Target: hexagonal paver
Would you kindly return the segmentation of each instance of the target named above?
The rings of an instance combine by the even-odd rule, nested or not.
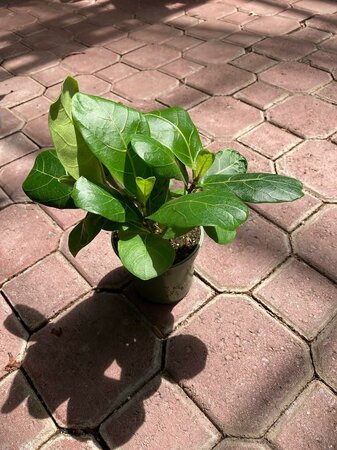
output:
[[[122,266],[121,262],[112,249],[110,232],[102,232],[87,246],[79,252],[75,259],[68,250],[68,248],[68,233],[62,237],[61,244],[61,250],[70,261],[89,283],[100,288],[120,288],[126,284],[130,279],[128,272]],[[93,272],[92,267],[96,267]]]
[[[162,67],[161,70],[177,78],[182,79],[189,75],[193,74],[194,73],[203,68],[203,66],[182,58],[180,58],[180,59],[170,63]]]
[[[44,87],[39,84],[31,79],[32,78],[17,76],[19,77],[13,77],[6,80],[0,82],[0,105],[9,108],[18,105],[41,95],[44,91]]]
[[[320,50],[316,51],[318,52],[313,53],[307,57],[308,61],[310,61],[311,65],[330,72],[334,73],[337,69],[337,64],[336,55],[333,53],[328,52]]]
[[[37,153],[35,152],[29,154],[6,165],[0,169],[0,185],[13,201],[18,202],[25,202],[30,200],[23,191],[22,184],[25,179],[33,167],[34,163]]]
[[[155,70],[146,71],[140,72],[116,83],[114,87],[114,92],[123,96],[130,100],[145,100],[157,98],[160,95],[170,91],[179,85],[178,80]]]
[[[280,172],[299,178],[304,184],[318,193],[327,200],[337,200],[337,184],[335,175],[337,170],[337,146],[327,141],[315,140],[305,142],[286,155],[277,163]]]
[[[26,342],[28,339],[28,334],[13,313],[11,309],[4,299],[0,293],[0,320],[2,327],[0,334],[0,379],[6,374],[16,368],[13,362],[18,365],[20,365],[26,346]]]
[[[316,48],[314,44],[308,41],[300,39],[290,36],[278,36],[276,37],[268,38],[254,45],[254,51],[273,58],[286,61],[296,60],[305,56],[313,52]]]
[[[228,64],[223,64],[220,70],[218,65],[209,66],[198,71],[198,72],[187,77],[186,83],[191,86],[213,95],[229,95],[241,89],[255,81],[255,77],[252,73],[239,69]]]
[[[289,252],[289,247],[286,236],[283,232],[253,212],[251,212],[249,220],[238,230],[236,239],[230,245],[220,246],[209,238],[205,238],[205,242],[201,248],[198,256],[196,262],[197,271],[220,291],[228,290],[233,291],[245,291],[250,289],[269,273],[279,264],[284,260]]]
[[[93,75],[78,75],[76,78],[79,84],[80,91],[93,95],[103,96],[110,91],[110,84],[103,80]]]
[[[85,50],[78,54],[70,55],[64,58],[61,64],[64,69],[70,69],[73,73],[82,74],[90,74],[109,66],[119,60],[119,55],[108,50],[104,48],[96,47],[92,47]]]
[[[231,14],[236,11],[235,6],[226,4],[223,2],[209,2],[211,3],[202,4],[198,6],[187,9],[187,15],[193,16],[202,19],[219,19],[223,17]]]
[[[38,147],[23,134],[21,133],[16,133],[12,135],[2,139],[0,149],[0,166],[8,163],[23,156],[36,150]]]
[[[319,212],[302,226],[294,232],[293,237],[294,251],[305,260],[332,278],[337,282],[337,232],[336,228],[337,214],[337,206],[333,205],[326,205]]]
[[[12,449],[37,448],[56,432],[56,428],[52,420],[48,417],[47,413],[39,400],[20,371],[16,371],[15,373],[11,374],[0,383],[1,413],[0,412],[1,422],[0,436],[1,444],[4,449]],[[30,400],[28,409],[25,400],[28,396]]]
[[[181,301],[173,305],[167,305],[150,303],[145,301],[139,297],[132,285],[125,292],[127,296],[135,305],[148,319],[152,323],[154,328],[162,335],[166,336],[180,323],[185,319],[193,312],[201,307],[212,295],[213,291],[196,277],[194,279],[191,289],[185,298]]]
[[[195,405],[178,386],[164,379],[155,378],[121,409],[110,417],[100,428],[101,433],[110,448],[127,448],[131,450],[137,450],[146,443],[146,449],[151,450],[157,450],[159,440],[165,449],[182,448],[188,450],[212,448],[218,441],[220,437],[218,432],[215,428]]]
[[[32,100],[17,106],[14,108],[12,110],[26,121],[39,117],[48,113],[51,104],[50,100],[43,96],[41,96]]]
[[[158,97],[158,100],[164,104],[170,106],[174,106],[178,105],[183,108],[188,109],[196,105],[210,97],[202,92],[184,85],[183,85],[175,89],[169,93],[162,96]]]
[[[329,38],[330,34],[323,31],[319,30],[309,27],[305,27],[293,33],[292,34],[293,37],[297,37],[297,38],[309,41],[317,44],[326,39]]]
[[[117,63],[112,65],[96,73],[95,75],[113,84],[116,82],[128,77],[138,72],[138,70],[125,64],[119,62]]]
[[[276,103],[287,97],[289,93],[278,87],[269,85],[265,83],[259,81],[250,85],[246,88],[238,92],[235,96],[235,98],[241,99],[246,102],[263,110],[267,109]]]
[[[127,37],[127,33],[118,29],[110,25],[108,26],[94,26],[91,28],[89,28],[81,33],[76,34],[76,39],[82,43],[90,47],[96,46],[98,47],[103,46],[108,48],[111,43]]]
[[[265,121],[264,123],[237,139],[242,143],[247,145],[255,150],[272,159],[275,159],[302,141],[301,139]]]
[[[48,115],[46,114],[35,119],[29,121],[23,129],[24,133],[28,136],[41,147],[52,147],[52,141],[48,126]],[[59,91],[59,87],[57,90]]]
[[[247,5],[243,4],[240,8],[240,10],[249,12],[254,16],[270,16],[275,15],[283,11],[288,7],[284,1],[284,3],[278,2],[264,3],[257,0],[249,1]]]
[[[186,34],[191,36],[197,38],[205,40],[219,39],[227,36],[239,30],[238,25],[220,20],[213,20],[212,19],[205,21],[201,22],[194,26],[186,30]]]
[[[251,205],[254,209],[270,220],[289,232],[295,228],[321,205],[321,203],[318,199],[307,193],[303,197],[293,202],[288,202],[277,204],[257,204]]]
[[[11,202],[11,201],[4,191],[0,188],[0,210],[4,208],[13,202]]]
[[[315,92],[315,96],[316,95],[320,97],[336,104],[337,102],[337,81],[336,83],[335,81],[320,89],[319,91]]]
[[[153,24],[136,31],[131,31],[130,36],[133,40],[145,42],[151,44],[161,44],[176,36],[182,35],[182,31],[176,29],[170,26],[163,24]]]
[[[43,323],[43,318],[48,319],[60,310],[64,308],[80,296],[89,291],[90,286],[67,261],[62,255],[55,253],[44,259],[17,277],[11,280],[3,286],[3,290],[11,303],[29,328],[32,330]],[[50,278],[49,274],[54,274]]]
[[[74,436],[67,435],[63,433],[57,435],[49,440],[46,444],[41,447],[41,450],[97,450],[102,449],[97,443],[92,437],[88,435]]]
[[[337,51],[337,36],[335,36],[330,39],[328,39],[321,43],[319,47],[325,50],[335,52]],[[314,30],[317,31],[318,33],[318,30]],[[329,36],[328,34],[327,37]]]
[[[191,397],[225,433],[233,436],[260,437],[279,415],[282,410],[294,399],[300,390],[311,377],[313,372],[311,365],[308,347],[287,329],[265,312],[249,298],[244,296],[222,296],[216,298],[197,314],[185,328],[179,330],[168,343],[167,354],[167,369],[174,379],[178,380]],[[180,341],[185,334],[190,334],[204,343],[208,350],[202,352]],[[197,367],[203,364],[205,368],[189,380],[188,373],[191,367]]]
[[[106,48],[113,51],[118,54],[123,55],[144,45],[144,43],[135,40],[127,37],[125,37],[125,38],[110,42],[109,44],[106,44]]]
[[[57,65],[57,66],[46,69],[33,75],[33,78],[39,82],[41,84],[46,87],[49,87],[64,80],[69,73],[69,70],[66,70],[59,65]]]
[[[321,86],[328,83],[331,79],[330,75],[320,70],[313,68],[306,64],[302,64],[297,62],[284,62],[260,74],[260,79],[268,83],[275,85],[293,92],[310,92],[317,89]]]
[[[256,53],[251,52],[246,54],[232,62],[231,64],[235,65],[235,66],[254,73],[258,73],[269,68],[276,64],[276,61],[271,59],[267,57]]]
[[[274,16],[270,17],[261,17],[244,25],[244,29],[246,29],[260,35],[265,36],[276,36],[286,34],[299,28],[300,28],[300,24],[295,20],[279,16]]]
[[[25,27],[35,22],[36,22],[36,18],[30,15],[17,13],[11,10],[5,8],[1,8],[0,13],[0,29],[5,30],[14,31]]]
[[[0,107],[0,138],[2,138],[20,130],[24,124],[23,120],[20,119],[10,111],[8,109]]]
[[[318,15],[314,15],[316,16],[307,21],[307,26],[309,26],[321,30],[332,33],[337,33],[337,19],[336,15],[322,14]]]
[[[312,345],[313,356],[315,367],[320,377],[334,389],[337,390],[337,356],[336,358],[337,350],[337,316],[323,331]]]
[[[287,262],[260,286],[255,291],[255,295],[278,315],[308,339],[313,339],[337,311],[337,288],[334,284],[304,263],[293,259]]]
[[[307,138],[325,138],[337,131],[337,107],[321,100],[307,95],[297,95],[286,100],[281,104],[275,106],[268,111],[268,116],[270,121],[297,134],[302,137]]]
[[[0,263],[0,283],[6,279],[25,269],[38,260],[55,250],[58,244],[60,230],[55,226],[48,219],[36,205],[11,205],[0,212],[0,223],[3,237],[1,241],[0,250],[2,257]]]
[[[241,102],[230,97],[213,97],[190,111],[191,119],[208,135],[214,137],[223,138],[228,140],[233,139],[257,125],[263,121],[263,116],[261,112],[255,108]]]
[[[81,428],[97,426],[104,418],[153,375],[160,368],[160,342],[141,322],[139,317],[121,295],[107,294],[93,294],[51,322],[32,336],[24,362],[24,366],[57,422],[64,426]]]
[[[244,54],[244,49],[235,45],[228,43],[216,41],[210,41],[202,44],[192,49],[185,52],[184,57],[198,63],[205,64],[216,64],[220,63],[223,64],[243,54]]]
[[[78,209],[61,209],[49,207],[42,205],[41,206],[52,219],[64,230],[76,224],[85,217],[86,213],[84,210]]]
[[[229,438],[226,438],[219,444],[213,449],[216,450],[271,450],[269,446],[266,443],[249,440],[245,440]]]
[[[285,414],[281,418],[268,434],[268,439],[281,450],[301,450],[308,449],[317,450],[334,449],[336,442],[337,412],[337,397],[322,383],[318,381],[314,381],[298,398]]]
[[[147,45],[131,52],[122,57],[122,61],[127,63],[137,68],[142,69],[155,69],[160,67],[179,58],[182,54],[180,52],[174,49],[156,44]]]
[[[202,43],[202,41],[198,39],[194,38],[190,36],[182,35],[184,36],[179,36],[172,39],[165,44],[166,46],[174,48],[177,50],[182,51],[186,51]]]
[[[40,50],[48,50],[61,45],[65,44],[72,39],[71,33],[63,29],[62,30],[53,28],[53,29],[43,30],[24,38],[23,42],[30,47]]]
[[[337,12],[337,5],[329,0],[317,1],[319,0],[301,0],[297,2],[295,2],[295,6],[299,8],[307,9],[319,14],[328,14]]]
[[[3,63],[3,67],[7,70],[17,75],[35,74],[40,71],[57,65],[59,61],[55,54],[48,51],[32,51],[23,55],[18,56],[8,59]]]

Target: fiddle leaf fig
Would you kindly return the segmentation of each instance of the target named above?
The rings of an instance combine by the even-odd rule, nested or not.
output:
[[[292,201],[303,196],[301,183],[293,178],[267,173],[247,173],[247,160],[239,153],[230,149],[224,149],[216,153],[211,152],[203,147],[199,134],[188,113],[181,108],[175,107],[144,113],[107,99],[79,92],[77,81],[68,76],[63,85],[60,96],[50,109],[49,126],[55,147],[39,154],[31,171],[23,184],[23,189],[32,200],[50,206],[62,208],[78,207],[87,212],[86,216],[69,234],[69,248],[74,256],[103,230],[113,232],[120,259],[130,273],[141,279],[146,280],[159,276],[169,269],[176,259],[176,247],[196,236],[194,227],[203,227],[210,238],[222,245],[228,244],[235,238],[237,228],[248,219],[248,203]]]
[[[46,205],[58,208],[73,208],[75,207],[71,194],[72,196],[73,185],[75,181],[73,178],[68,176],[65,169],[59,160],[55,149],[50,149],[44,151],[37,156],[33,167],[22,186],[24,191],[28,197],[35,201]],[[63,182],[67,179],[68,183]]]

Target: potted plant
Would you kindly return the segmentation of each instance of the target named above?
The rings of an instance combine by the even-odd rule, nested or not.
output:
[[[235,238],[236,230],[248,217],[247,203],[290,202],[303,196],[301,183],[293,178],[267,173],[247,173],[247,160],[232,149],[224,149],[215,154],[204,148],[197,130],[188,113],[183,109],[176,107],[145,113],[100,97],[80,93],[76,79],[69,77],[64,81],[60,97],[50,106],[49,125],[54,147],[41,152],[37,157],[34,166],[23,184],[24,191],[34,201],[57,208],[81,208],[87,212],[86,217],[69,234],[69,249],[74,256],[103,229],[112,231],[112,245],[126,269],[134,276],[137,290],[150,300],[165,303],[176,302],[185,296],[191,285],[194,260],[202,239],[203,231],[218,244],[227,244]]]

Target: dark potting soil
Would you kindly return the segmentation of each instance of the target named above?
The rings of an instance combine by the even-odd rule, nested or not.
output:
[[[170,243],[176,252],[176,257],[174,263],[175,264],[180,262],[187,258],[195,249],[198,244],[200,240],[201,232],[200,228],[195,228],[186,234],[170,240]]]

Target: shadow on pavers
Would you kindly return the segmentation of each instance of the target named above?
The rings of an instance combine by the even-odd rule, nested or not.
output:
[[[60,426],[74,430],[95,430],[100,423],[152,378],[156,373],[160,372],[163,342],[155,336],[134,307],[121,293],[94,292],[48,323],[38,331],[31,335],[22,365],[48,409]],[[203,342],[191,335],[172,336],[175,347],[190,348],[191,360],[184,371],[191,379],[205,368],[207,355],[207,348]],[[2,413],[9,413],[14,410],[24,401],[18,373],[14,380],[7,398],[2,408]],[[145,420],[145,411],[142,404],[135,420],[122,432],[116,430],[116,436],[112,436],[114,443],[119,446],[129,440]],[[42,316],[39,312],[25,305],[18,305],[22,319],[27,315]],[[33,399],[28,398],[28,408],[31,415],[39,419],[44,418],[37,415]],[[3,325],[15,335],[15,331],[11,326],[11,315]],[[159,387],[160,383],[149,391],[152,396]],[[192,357],[199,354],[197,359]]]

